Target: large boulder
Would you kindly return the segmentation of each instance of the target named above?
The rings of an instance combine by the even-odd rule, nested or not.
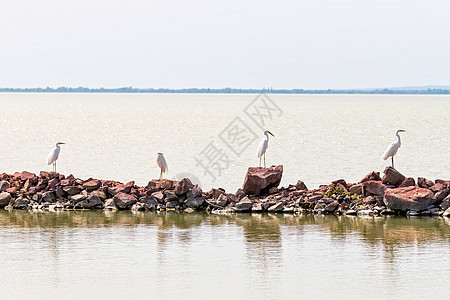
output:
[[[387,189],[385,192],[383,201],[387,207],[392,210],[402,210],[400,211],[414,210],[418,211],[425,210],[432,203],[434,194],[430,190],[414,186],[406,187],[392,189]]]
[[[93,191],[97,189],[101,186],[101,182],[102,181],[93,179],[94,180],[90,180],[84,183],[83,184],[83,188],[87,190],[89,192]]]
[[[88,198],[77,203],[76,202],[75,208],[79,208],[90,209],[96,207],[101,208],[103,207],[103,203],[101,199],[97,195],[93,194],[90,194]]]
[[[113,199],[116,206],[120,209],[127,209],[137,202],[136,196],[120,192],[116,194]]]
[[[202,197],[196,197],[194,198],[188,198],[185,203],[188,208],[197,209],[204,205],[205,201],[206,200]]]
[[[178,195],[182,195],[186,193],[191,189],[193,188],[193,185],[191,181],[187,178],[183,178],[180,182],[178,182],[175,189],[175,193]]]
[[[277,187],[280,183],[282,177],[283,169],[282,164],[277,166],[272,166],[268,168],[249,167],[247,172],[243,186],[243,190],[245,194],[252,195],[258,195],[265,194],[273,187]]]
[[[382,179],[383,183],[389,184],[397,186],[401,184],[405,179],[406,177],[395,169],[389,166],[384,170],[384,175]]]

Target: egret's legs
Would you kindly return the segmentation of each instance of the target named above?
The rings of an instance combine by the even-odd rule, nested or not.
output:
[[[161,169],[160,177],[160,181],[162,178],[162,173],[163,173]]]
[[[394,168],[394,156],[391,157],[392,161],[392,168]]]
[[[265,156],[265,152],[264,155],[264,168],[266,168]]]
[[[53,163],[53,171],[56,172],[56,159]]]

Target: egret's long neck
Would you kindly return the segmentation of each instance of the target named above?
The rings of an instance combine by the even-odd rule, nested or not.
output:
[[[397,131],[396,135],[398,138],[398,144],[400,148],[401,145],[401,141],[399,133]]]
[[[269,137],[268,133],[265,133],[266,138],[267,142],[269,141]]]

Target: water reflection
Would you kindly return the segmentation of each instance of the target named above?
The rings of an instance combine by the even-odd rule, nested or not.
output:
[[[207,226],[223,226],[227,224],[233,224],[242,229],[246,243],[259,246],[260,252],[274,251],[282,245],[282,228],[287,227],[296,229],[300,235],[310,230],[312,225],[316,230],[328,232],[334,239],[346,239],[349,234],[356,234],[366,243],[370,245],[376,245],[381,242],[387,247],[398,245],[418,245],[440,241],[450,241],[450,220],[442,218],[424,218],[410,219],[402,217],[388,217],[367,218],[336,216],[306,215],[299,216],[276,214],[248,214],[222,215],[171,213],[148,213],[85,211],[35,212],[13,210],[11,211],[0,211],[0,227],[39,228],[50,235],[61,229],[81,227],[89,228],[94,227],[120,227],[153,226],[158,229],[158,240],[162,243],[170,237],[165,229],[190,229]],[[192,238],[188,231],[182,230],[178,236],[183,243],[189,243]],[[53,238],[53,244],[57,245],[57,239]],[[52,246],[55,252],[57,247]]]

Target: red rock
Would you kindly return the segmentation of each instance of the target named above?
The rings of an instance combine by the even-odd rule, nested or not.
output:
[[[59,183],[59,179],[58,178],[55,178],[51,179],[48,183],[48,188],[49,190],[53,190],[55,189],[57,184]]]
[[[367,174],[364,178],[359,181],[359,183],[362,183],[368,181],[381,181],[380,173],[378,172],[372,171],[371,173]]]
[[[10,183],[7,181],[3,180],[2,182],[1,180],[0,187],[0,192],[2,192],[6,191],[6,189],[10,188]]]
[[[308,190],[307,187],[303,181],[299,180],[298,180],[296,185],[296,189],[299,190]]]
[[[23,181],[25,181],[29,179],[30,181],[34,181],[37,182],[37,178],[35,177],[37,177],[34,173],[26,172],[28,171],[23,171],[21,174],[20,179]]]
[[[414,178],[410,177],[406,178],[405,179],[399,186],[400,187],[402,187],[415,186],[415,182]]]
[[[173,185],[173,181],[168,179],[163,179],[158,182],[156,187],[159,189],[171,189]]]
[[[368,181],[363,183],[363,188],[365,192],[363,194],[366,196],[370,196],[368,195],[372,194],[380,196],[384,196],[386,188],[386,186],[380,181]]]
[[[346,189],[348,189],[348,186],[345,180],[343,179],[338,179],[340,180],[336,180],[331,183],[335,185],[337,186],[340,186]]]
[[[434,185],[430,187],[430,190],[434,192],[435,193],[445,190],[446,190],[446,185],[445,185],[441,183],[438,183],[434,184]]]
[[[178,195],[182,195],[186,193],[191,189],[193,188],[193,185],[191,181],[187,178],[183,178],[180,182],[178,182],[175,188],[175,193]]]
[[[422,177],[418,177],[418,182],[417,182],[419,187],[424,188],[429,188],[435,184],[431,181],[426,179],[427,178]]]
[[[427,189],[414,186],[406,187],[391,189],[386,189],[383,200],[387,208],[394,210],[399,210],[404,211],[411,210],[415,210],[419,211],[424,210],[428,207],[433,200],[434,195],[431,191]]]
[[[90,180],[84,183],[83,184],[83,188],[87,190],[88,192],[93,191],[97,189],[101,186],[101,182],[102,181],[93,179],[94,180]]]
[[[448,180],[436,179],[435,182],[435,184],[439,183],[445,185],[449,191],[450,189],[450,180]]]
[[[399,172],[395,169],[389,166],[384,170],[384,175],[382,179],[383,183],[389,184],[397,186],[401,184],[405,179],[405,176]]]
[[[135,196],[128,194],[120,192],[115,195],[113,199],[116,206],[121,209],[125,209],[129,208],[134,204],[138,201],[137,200]]]
[[[75,195],[80,193],[80,191],[79,187],[75,186],[65,186],[64,188],[63,186],[63,191],[70,195]]]
[[[45,171],[40,171],[39,177],[47,179],[49,179],[49,173]]]
[[[249,167],[247,172],[243,186],[243,190],[245,194],[250,195],[258,195],[267,193],[270,188],[278,186],[280,182],[282,177],[283,168],[282,164],[277,166],[272,166],[268,168]]]
[[[7,189],[6,188],[6,192],[10,193],[14,193],[20,188],[16,187],[11,187]]]

